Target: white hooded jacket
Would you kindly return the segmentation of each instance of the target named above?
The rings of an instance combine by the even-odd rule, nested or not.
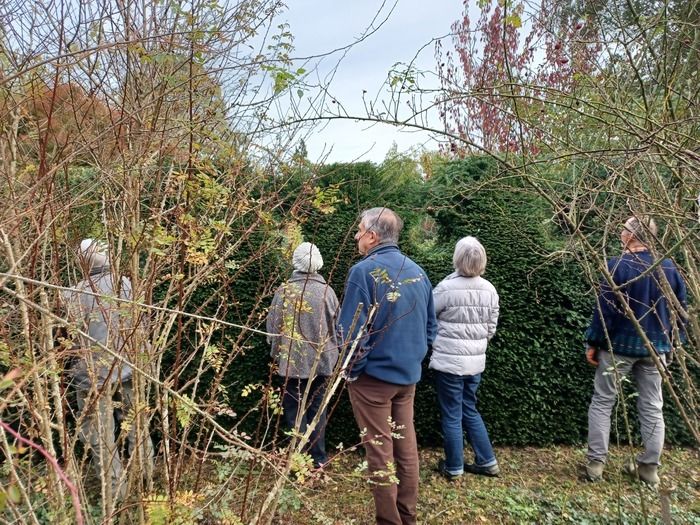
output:
[[[433,350],[430,362],[430,368],[446,373],[463,376],[481,374],[485,368],[487,343],[496,332],[499,310],[499,297],[493,285],[481,277],[464,277],[454,272],[441,281],[433,291],[435,310],[438,322],[437,336],[433,344]]]

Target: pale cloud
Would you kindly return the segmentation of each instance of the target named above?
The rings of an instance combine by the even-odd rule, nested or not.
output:
[[[449,35],[451,24],[461,17],[463,3],[456,0],[398,0],[396,4],[374,0],[332,1],[326,0],[292,0],[279,21],[288,23],[294,37],[294,57],[304,57],[318,55],[358,42],[346,52],[340,51],[322,59],[312,77],[330,81],[329,93],[343,105],[350,114],[363,115],[362,93],[365,89],[369,98],[383,98],[382,87],[392,66],[398,62],[406,63],[415,59],[416,68],[430,73],[420,81],[425,85],[434,87],[437,83],[434,73],[436,68],[433,44],[428,45],[416,56],[419,50],[433,39]],[[434,150],[437,145],[426,132],[402,131],[391,126],[348,121],[336,121],[316,129],[305,138],[310,158],[315,161],[326,155],[327,161],[382,160],[394,141],[402,152],[423,144]],[[385,22],[372,34],[357,42],[376,17],[375,27],[386,18]],[[431,114],[430,125],[441,127],[437,115]],[[329,75],[340,59],[340,63],[331,81]],[[448,36],[444,42],[451,43]]]

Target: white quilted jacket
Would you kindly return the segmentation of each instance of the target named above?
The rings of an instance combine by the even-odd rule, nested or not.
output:
[[[433,345],[433,350],[429,365],[432,369],[456,375],[475,375],[484,371],[485,367],[487,343],[495,333],[499,314],[499,298],[495,288],[489,281],[480,277],[462,277],[455,272],[449,275],[438,284],[433,291],[435,310],[438,322],[438,333]]]

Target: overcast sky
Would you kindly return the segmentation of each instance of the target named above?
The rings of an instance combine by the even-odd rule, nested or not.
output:
[[[330,85],[330,93],[342,103],[350,113],[363,114],[362,93],[366,89],[369,96],[375,95],[387,78],[388,73],[396,62],[410,62],[421,48],[433,39],[449,35],[451,24],[461,17],[463,6],[461,0],[398,0],[392,12],[394,1],[368,0],[289,0],[287,10],[280,18],[280,22],[288,22],[294,38],[294,57],[300,57],[323,54],[355,42],[368,28],[376,17],[375,26],[388,16],[386,22],[374,33],[355,45],[344,56],[342,51],[322,60],[317,73],[323,79],[342,58]],[[412,147],[427,143],[428,149],[437,149],[426,133],[402,132],[390,126],[374,126],[348,121],[329,123],[315,130],[306,139],[310,159],[315,162],[324,158],[329,162],[363,160],[382,161],[394,141],[401,151],[407,151]],[[435,72],[434,44],[429,44],[418,56],[416,63],[417,68]],[[421,79],[422,84],[436,86],[436,78]],[[433,115],[432,124],[439,126],[439,120]],[[447,37],[445,43],[452,41]]]

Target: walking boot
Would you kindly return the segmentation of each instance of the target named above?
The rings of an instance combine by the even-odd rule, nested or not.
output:
[[[625,466],[625,471],[634,478],[640,480],[646,484],[654,488],[658,487],[660,480],[658,473],[658,465],[654,464],[646,464],[638,463],[631,459]]]
[[[597,460],[589,459],[585,466],[585,476],[588,481],[594,482],[601,481],[603,473],[604,467],[604,463]]]

